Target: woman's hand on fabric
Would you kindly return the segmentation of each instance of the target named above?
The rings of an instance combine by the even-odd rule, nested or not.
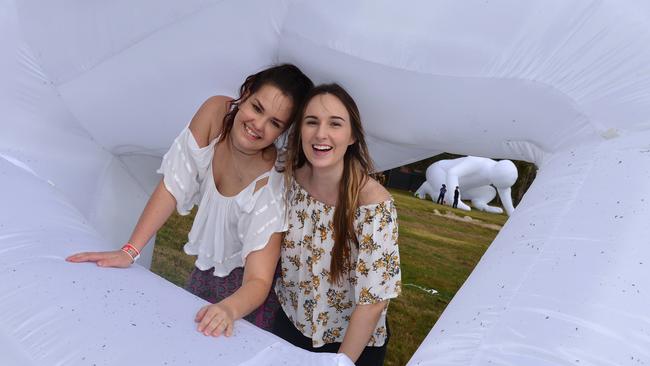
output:
[[[195,322],[199,323],[197,330],[207,336],[212,336],[217,337],[222,334],[228,337],[233,334],[234,324],[234,317],[231,310],[226,306],[221,303],[208,305],[201,308],[198,312],[195,318]]]
[[[128,254],[121,250],[114,250],[116,251],[98,252],[85,252],[72,255],[66,258],[66,261],[75,263],[86,262],[93,262],[97,264],[97,266],[104,267],[127,268],[132,264],[133,260]]]

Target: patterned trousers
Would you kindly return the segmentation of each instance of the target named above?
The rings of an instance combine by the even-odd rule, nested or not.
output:
[[[216,303],[224,299],[232,294],[241,287],[243,278],[244,271],[243,267],[238,267],[225,277],[213,276],[213,268],[208,270],[203,271],[195,268],[191,274],[187,283],[186,288],[188,291],[198,296],[211,303]],[[276,314],[280,306],[273,287],[262,305],[244,318],[251,323],[263,329],[268,331],[272,330]],[[277,269],[272,283],[274,284],[279,275],[279,271]]]

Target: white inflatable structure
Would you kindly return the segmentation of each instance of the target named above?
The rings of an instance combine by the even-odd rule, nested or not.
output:
[[[496,161],[488,158],[469,156],[461,158],[437,161],[429,166],[426,171],[426,179],[414,194],[424,200],[428,194],[435,203],[440,193],[440,188],[444,183],[447,188],[444,201],[447,205],[451,206],[454,200],[454,194],[455,187],[460,187],[459,194],[458,208],[467,211],[471,210],[470,206],[464,203],[462,199],[470,200],[473,206],[480,210],[495,213],[503,213],[503,208],[488,205],[496,196],[497,192],[507,214],[512,215],[514,211],[511,194],[511,188],[517,180],[518,174],[516,166],[509,160]]]
[[[294,62],[317,82],[340,81],[358,101],[378,168],[386,169],[443,152],[531,161],[539,166],[538,176],[514,213],[411,360],[410,365],[642,365],[650,363],[650,106],[650,4],[647,0],[510,0],[372,1],[208,0],[66,1],[0,0],[0,365],[229,364],[342,364],[346,361],[327,354],[315,360],[270,335],[239,322],[234,339],[208,339],[195,332],[191,317],[202,302],[140,267],[119,271],[66,263],[62,258],[78,250],[115,248],[125,240],[158,177],[154,173],[166,148],[205,98],[215,94],[234,94],[244,76],[276,62]]]

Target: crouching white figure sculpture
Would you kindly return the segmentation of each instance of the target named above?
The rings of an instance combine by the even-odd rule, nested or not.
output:
[[[488,205],[498,193],[507,214],[511,215],[514,210],[511,195],[511,188],[517,179],[518,173],[514,164],[509,160],[496,161],[488,158],[470,156],[462,158],[437,161],[426,169],[426,180],[414,194],[423,200],[428,194],[434,202],[439,195],[441,186],[445,183],[446,189],[443,203],[452,206],[454,199],[454,191],[456,187],[460,187],[460,194],[457,207],[467,211],[472,210],[469,206],[462,202],[461,198],[471,201],[472,206],[480,210],[495,213],[503,213],[501,208]]]

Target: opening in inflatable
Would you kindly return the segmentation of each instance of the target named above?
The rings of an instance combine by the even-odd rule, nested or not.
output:
[[[441,1],[437,2],[248,0],[140,0],[135,2],[0,0],[0,317],[0,363],[10,365],[99,364],[223,364],[227,365],[346,364],[346,358],[305,352],[242,321],[233,337],[216,341],[195,332],[192,312],[204,302],[137,265],[126,270],[71,265],[63,259],[74,251],[115,249],[125,241],[159,178],[155,172],[166,149],[206,97],[213,95],[236,95],[242,77],[282,61],[297,65],[317,83],[337,81],[353,95],[363,115],[370,151],[379,171],[443,152],[533,162],[539,169],[533,185],[408,364],[417,365],[640,365],[650,363],[650,267],[650,119],[650,3],[646,1],[540,0]],[[152,260],[150,252],[142,254],[145,266]]]

